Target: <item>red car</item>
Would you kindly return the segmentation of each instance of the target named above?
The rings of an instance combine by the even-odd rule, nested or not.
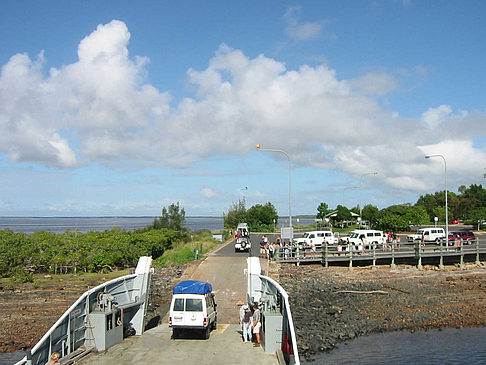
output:
[[[470,231],[458,231],[456,232],[450,232],[449,234],[448,241],[449,245],[454,245],[454,241],[458,238],[462,238],[463,244],[471,244],[476,241],[476,237],[474,233]]]
[[[450,222],[453,224],[459,224],[460,223],[459,220],[455,219],[454,219]]]

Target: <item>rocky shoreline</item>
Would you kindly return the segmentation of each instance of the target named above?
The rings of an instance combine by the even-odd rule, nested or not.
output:
[[[297,337],[297,343],[301,358],[311,360],[313,356],[325,351],[330,351],[341,343],[366,334],[400,330],[410,330],[451,327],[486,326],[486,265],[468,265],[464,270],[452,265],[441,272],[434,267],[426,267],[420,271],[410,266],[398,266],[395,270],[388,267],[357,267],[352,270],[344,267],[325,268],[320,265],[303,265],[299,267],[272,263],[267,273],[278,281],[288,293]],[[67,285],[62,287],[54,287],[42,290],[20,290],[14,291],[0,290],[4,328],[0,336],[0,353],[31,348],[52,324],[87,287]],[[175,283],[186,278],[197,263],[154,270],[146,322],[148,328],[158,325],[164,318],[169,308],[172,288]]]
[[[433,267],[426,267],[420,271],[410,266],[400,266],[395,269],[387,267],[359,267],[352,270],[342,267],[323,268],[319,265],[300,266],[274,265],[271,272],[288,293],[296,332],[300,357],[309,360],[319,353],[331,350],[341,343],[362,335],[399,330],[411,330],[452,327],[486,326],[486,266],[482,264],[478,266],[469,264],[464,270],[452,265],[442,272]]]

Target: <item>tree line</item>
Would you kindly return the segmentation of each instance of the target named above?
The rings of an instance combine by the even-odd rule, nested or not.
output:
[[[420,196],[415,204],[406,204],[394,205],[380,210],[379,208],[370,204],[363,207],[361,211],[361,218],[366,221],[373,227],[384,230],[399,231],[404,231],[409,230],[411,225],[422,225],[434,223],[434,218],[437,217],[440,223],[445,224],[445,191],[440,191],[432,194],[427,194]],[[447,196],[448,204],[448,214],[449,224],[454,219],[460,220],[467,224],[476,224],[486,219],[486,190],[480,185],[473,184],[469,188],[463,185],[459,187],[458,194],[449,191]],[[334,212],[330,219],[335,224],[339,222],[348,221],[352,219],[351,211],[360,215],[360,210],[359,206],[349,209],[339,204],[335,210],[330,210],[327,204],[323,202],[317,208],[316,218],[325,218],[329,213]]]
[[[83,233],[70,231],[62,233],[56,233],[40,231],[30,234],[16,233],[8,229],[0,231],[0,277],[18,277],[23,280],[28,280],[34,273],[43,272],[50,273],[73,272],[98,272],[104,270],[114,270],[135,266],[140,256],[149,255],[155,259],[161,256],[177,243],[189,240],[188,229],[184,227],[185,217],[185,212],[177,203],[163,208],[161,217],[155,218],[153,224],[143,229],[132,231],[126,231],[116,228],[108,231]]]
[[[241,199],[237,202],[233,202],[228,211],[229,212],[223,214],[224,222],[224,227],[228,229],[236,228],[239,223],[247,223],[250,231],[263,232],[273,231],[278,218],[277,210],[270,201],[263,205],[259,204],[254,205],[247,210],[245,200]]]

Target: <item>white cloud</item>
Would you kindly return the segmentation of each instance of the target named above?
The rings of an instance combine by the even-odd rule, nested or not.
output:
[[[301,7],[293,6],[295,7],[289,7],[283,17],[287,25],[285,30],[287,35],[292,39],[300,41],[303,41],[317,37],[321,33],[323,26],[323,22],[300,22],[299,18],[301,10]]]
[[[429,128],[438,128],[439,124],[449,117],[452,113],[452,108],[448,105],[442,105],[437,108],[430,108],[422,114],[422,120],[427,124]]]
[[[212,198],[216,196],[216,192],[212,189],[206,187],[201,190],[201,194],[206,198]]]
[[[79,61],[43,74],[44,54],[33,61],[25,54],[14,55],[2,68],[0,79],[0,150],[9,155],[12,161],[27,161],[63,167],[72,167],[97,161],[107,165],[118,166],[130,161],[134,164],[181,167],[215,154],[246,154],[254,150],[255,141],[269,147],[285,149],[291,156],[294,166],[305,165],[340,170],[359,178],[362,174],[378,170],[376,181],[396,189],[422,190],[436,181],[440,171],[424,159],[424,153],[434,150],[448,154],[448,163],[467,177],[486,166],[484,151],[473,143],[476,136],[486,136],[486,115],[479,112],[454,112],[450,106],[431,107],[419,118],[402,118],[395,111],[382,109],[373,96],[392,92],[396,86],[394,78],[386,73],[368,74],[356,80],[340,80],[333,69],[325,65],[312,66],[304,65],[294,70],[287,69],[284,63],[262,55],[252,58],[225,45],[220,47],[205,70],[188,69],[188,81],[194,85],[196,96],[171,107],[171,95],[146,83],[146,58],[130,58],[128,47],[130,35],[125,23],[113,21],[101,26],[81,41],[78,50]],[[207,188],[200,192],[208,197],[215,192]]]

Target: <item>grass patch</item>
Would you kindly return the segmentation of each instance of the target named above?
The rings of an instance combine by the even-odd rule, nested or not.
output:
[[[168,267],[174,265],[182,265],[194,260],[195,258],[195,250],[198,249],[198,259],[203,258],[206,253],[222,243],[220,241],[213,239],[211,231],[201,231],[201,232],[194,234],[191,241],[187,242],[179,243],[172,249],[165,251],[163,255],[154,261],[155,265],[162,267]]]

